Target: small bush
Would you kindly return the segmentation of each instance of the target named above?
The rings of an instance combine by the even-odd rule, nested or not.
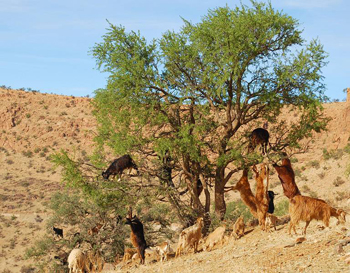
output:
[[[334,180],[333,184],[336,188],[337,187],[345,183],[345,182],[341,177],[337,176],[338,177]]]
[[[31,151],[23,151],[22,154],[23,155],[26,157],[31,158],[33,156],[33,152]]]
[[[320,164],[319,161],[315,160],[311,161],[306,165],[309,166],[310,166],[316,169],[319,169],[320,168]]]
[[[325,172],[322,172],[317,175],[322,179],[324,179],[325,175]]]
[[[9,159],[5,161],[7,162],[6,163],[10,165],[14,164],[14,161],[10,159]]]

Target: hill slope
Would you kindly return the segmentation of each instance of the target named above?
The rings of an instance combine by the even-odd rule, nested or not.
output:
[[[0,160],[2,168],[0,170],[0,269],[7,269],[11,272],[19,272],[33,262],[24,259],[24,250],[45,232],[45,220],[51,215],[45,206],[54,192],[61,189],[59,171],[53,169],[48,157],[52,153],[61,149],[78,152],[82,155],[93,150],[93,139],[96,129],[96,122],[91,113],[90,99],[37,93],[14,90],[0,89]],[[205,271],[212,272],[219,268],[236,272],[259,272],[270,271],[266,268],[271,268],[277,272],[293,272],[297,270],[312,272],[325,268],[323,272],[340,272],[345,269],[341,256],[333,251],[338,241],[346,237],[348,231],[337,227],[326,232],[317,230],[317,223],[312,223],[306,241],[299,246],[285,247],[296,240],[287,236],[285,226],[280,226],[277,232],[266,234],[256,229],[239,241],[230,240],[228,244],[210,253],[189,254],[169,262],[130,269],[137,271],[151,271],[188,272]],[[326,115],[332,118],[327,131],[315,136],[309,152],[296,156],[293,166],[297,174],[296,181],[303,194],[314,195],[326,200],[335,206],[342,207],[350,211],[350,191],[349,180],[344,174],[350,155],[343,150],[348,143],[350,132],[350,105],[344,101],[324,105]],[[279,194],[275,203],[285,200],[278,178],[275,174],[271,180],[272,189]],[[238,193],[227,193],[227,200],[234,200],[238,198]],[[231,184],[237,182],[237,177],[233,177]],[[329,152],[327,157],[323,156],[325,150]],[[334,266],[335,271],[327,271],[332,268],[328,265]],[[343,248],[349,252],[349,245]],[[286,120],[293,117],[285,116]],[[345,227],[350,230],[348,223]]]

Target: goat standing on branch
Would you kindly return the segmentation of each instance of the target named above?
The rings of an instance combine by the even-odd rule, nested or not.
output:
[[[131,155],[126,154],[119,158],[114,160],[111,164],[107,169],[106,171],[102,172],[102,175],[104,179],[108,180],[109,176],[112,175],[115,177],[118,173],[119,176],[121,176],[123,172],[126,169],[130,169],[128,170],[135,169],[139,174],[138,168],[134,161],[133,160],[130,156]],[[120,177],[119,178],[120,181]]]
[[[258,128],[253,130],[249,137],[249,141],[248,150],[249,153],[253,152],[258,145],[262,146],[261,147],[261,150],[263,155],[267,154],[267,149],[269,142],[269,134],[267,130],[262,128]]]
[[[302,234],[306,234],[306,230],[309,224],[313,219],[318,220],[322,220],[326,227],[329,227],[330,216],[336,217],[338,219],[338,223],[344,223],[346,220],[345,215],[347,214],[341,209],[336,209],[327,204],[324,200],[319,199],[301,195],[297,195],[290,199],[289,212],[291,219],[289,229],[289,234],[291,234],[292,228],[297,235],[295,226],[301,220],[307,222]]]

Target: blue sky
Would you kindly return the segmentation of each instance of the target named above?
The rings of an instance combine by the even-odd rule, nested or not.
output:
[[[112,24],[125,26],[127,30],[140,30],[141,34],[149,40],[160,37],[167,30],[179,30],[183,24],[181,17],[196,23],[211,9],[228,4],[232,8],[241,3],[249,5],[249,0],[214,1],[204,0],[162,0],[134,1],[106,0],[0,0],[0,85],[10,86],[14,88],[32,88],[41,92],[79,96],[93,96],[93,90],[105,87],[107,75],[100,72],[96,69],[95,61],[89,53],[94,44],[100,42],[108,27],[107,18]],[[271,0],[273,7],[286,13],[299,20],[304,39],[318,38],[324,46],[325,50],[329,53],[328,64],[323,70],[324,82],[327,87],[326,95],[333,99],[343,100],[345,96],[343,89],[350,86],[350,1],[346,0]]]

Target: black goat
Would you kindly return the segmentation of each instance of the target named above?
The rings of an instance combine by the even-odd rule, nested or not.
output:
[[[253,152],[255,148],[259,145],[261,145],[262,153],[262,154],[266,154],[267,152],[267,147],[269,143],[269,134],[267,130],[262,128],[258,128],[253,130],[249,137],[250,138],[248,148],[248,152]]]
[[[140,221],[135,215],[131,218],[127,217],[126,220],[126,224],[130,225],[131,227],[131,232],[130,236],[131,242],[136,249],[137,247],[137,251],[141,261],[139,262],[144,265],[145,259],[145,250],[147,246],[144,236],[143,224]]]
[[[274,206],[274,198],[276,194],[272,191],[269,190],[268,193],[268,197],[269,201],[268,210],[267,212],[271,214],[275,213],[274,212],[275,207]]]
[[[63,238],[63,229],[59,228],[53,227],[53,230],[56,235],[62,238]]]
[[[135,169],[139,174],[137,165],[134,162],[130,155],[126,154],[119,158],[114,160],[111,164],[107,169],[106,171],[102,172],[102,176],[107,180],[108,179],[110,175],[113,175],[115,178],[115,175],[122,175],[123,171],[126,169]]]

